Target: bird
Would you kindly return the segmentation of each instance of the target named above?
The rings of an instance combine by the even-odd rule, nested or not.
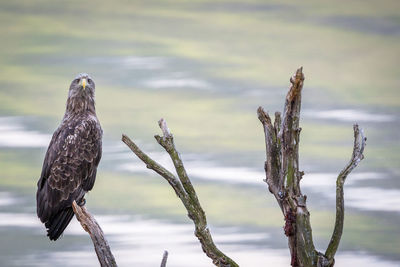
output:
[[[85,194],[93,188],[95,182],[97,170],[102,154],[102,139],[103,131],[96,114],[95,105],[95,84],[92,78],[86,73],[80,73],[70,84],[66,106],[66,110],[63,118],[59,126],[55,131],[53,135],[44,158],[41,174],[37,184],[36,202],[37,204],[37,215],[46,228],[49,239],[54,241],[59,238],[74,216],[72,205],[73,201],[82,206],[87,202],[84,198]]]

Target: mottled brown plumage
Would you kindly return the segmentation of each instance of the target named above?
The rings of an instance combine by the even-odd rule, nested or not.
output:
[[[40,219],[46,226],[48,235],[51,240],[57,240],[63,232],[73,217],[72,203],[74,200],[78,203],[83,202],[85,193],[92,189],[95,181],[97,168],[102,154],[102,129],[96,116],[94,96],[95,90],[95,85],[92,79],[86,74],[79,74],[72,82],[69,91],[65,114],[61,123],[54,133],[45,157],[40,178],[38,182],[37,197],[37,214]]]

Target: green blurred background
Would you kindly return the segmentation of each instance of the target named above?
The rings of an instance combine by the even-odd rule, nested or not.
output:
[[[349,178],[345,189],[346,207],[345,229],[337,261],[338,266],[397,266],[400,262],[400,158],[399,154],[400,74],[400,18],[398,1],[199,1],[0,1],[0,266],[96,266],[97,262],[89,239],[75,222],[60,241],[50,243],[35,214],[36,184],[50,136],[63,116],[69,84],[78,72],[88,72],[96,82],[97,113],[104,131],[103,157],[94,189],[87,198],[87,206],[99,219],[121,266],[154,266],[159,264],[163,249],[170,250],[170,266],[211,266],[192,233],[192,226],[181,203],[164,180],[148,171],[120,141],[121,133],[127,134],[156,159],[170,167],[167,155],[155,142],[153,135],[159,133],[157,122],[161,117],[166,118],[206,213],[217,243],[243,266],[289,266],[286,240],[282,230],[283,220],[277,205],[262,181],[265,156],[263,133],[255,111],[261,105],[272,113],[282,110],[290,76],[302,65],[306,78],[303,93],[302,132],[300,149],[301,169],[305,171],[303,190],[308,196],[314,237],[318,248],[325,251],[334,223],[335,176],[350,158],[353,139],[352,124],[358,122],[368,137],[365,159]]]

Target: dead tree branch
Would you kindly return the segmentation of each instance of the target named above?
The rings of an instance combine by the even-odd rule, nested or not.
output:
[[[144,153],[130,138],[125,135],[122,135],[122,141],[146,164],[147,168],[151,169],[166,179],[172,187],[177,195],[181,200],[188,212],[188,217],[195,223],[195,235],[199,240],[203,250],[216,266],[239,266],[235,262],[216,247],[208,227],[205,213],[201,206],[194,188],[187,174],[179,153],[175,147],[173,136],[170,132],[164,119],[160,119],[159,125],[163,133],[163,136],[156,135],[155,138],[159,144],[163,147],[170,156],[178,176],[178,178]]]
[[[78,220],[85,231],[88,232],[92,240],[99,262],[102,267],[116,267],[117,265],[114,257],[111,251],[107,241],[104,236],[103,232],[99,225],[92,215],[88,212],[84,206],[80,206],[74,201],[72,205],[73,210]]]
[[[307,197],[301,193],[300,182],[304,173],[299,170],[299,145],[301,128],[299,127],[301,103],[301,93],[304,81],[304,76],[301,67],[290,80],[292,84],[286,97],[283,117],[282,120],[279,112],[275,113],[275,120],[273,125],[269,115],[260,106],[257,111],[258,117],[263,126],[264,130],[266,147],[266,161],[264,166],[266,175],[266,180],[269,190],[275,197],[283,213],[285,220],[284,232],[288,237],[289,248],[291,253],[291,266],[308,267],[308,266],[323,267],[334,266],[334,256],[338,247],[343,228],[344,212],[343,187],[345,179],[363,158],[363,152],[365,145],[365,139],[361,130],[355,124],[354,129],[355,138],[352,159],[339,175],[337,180],[336,217],[335,229],[328,247],[325,254],[316,251],[314,246],[310,221],[310,215],[307,209],[306,202]]]
[[[167,260],[168,256],[168,251],[164,251],[163,257],[162,260],[160,267],[166,267]]]
[[[339,173],[336,183],[336,218],[334,230],[329,244],[325,254],[329,261],[334,262],[334,257],[339,245],[343,230],[344,218],[344,194],[343,187],[347,176],[358,164],[364,157],[363,153],[366,143],[366,138],[364,137],[363,130],[359,128],[357,124],[353,125],[354,133],[354,142],[353,151],[351,159],[344,169]]]

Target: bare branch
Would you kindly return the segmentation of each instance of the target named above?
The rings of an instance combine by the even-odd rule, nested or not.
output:
[[[260,106],[257,111],[258,117],[264,128],[266,147],[266,160],[265,165],[266,179],[271,193],[273,193],[283,213],[285,220],[284,230],[289,242],[289,247],[291,255],[291,266],[296,267],[314,266],[323,267],[332,267],[334,263],[334,257],[338,247],[343,230],[344,212],[343,186],[347,176],[363,158],[363,153],[366,141],[361,129],[354,125],[354,146],[351,160],[341,172],[337,178],[336,201],[336,219],[334,231],[330,242],[325,254],[317,251],[313,243],[310,215],[306,203],[307,196],[302,194],[300,184],[304,172],[299,171],[299,145],[301,128],[299,127],[301,103],[301,94],[304,82],[304,76],[301,67],[290,80],[292,84],[286,97],[283,115],[282,119],[279,112],[275,113],[275,120],[273,126],[269,115]]]
[[[153,160],[145,153],[127,136],[123,134],[122,136],[122,140],[131,150],[134,154],[146,164],[146,167],[153,170],[160,175],[165,178],[175,191],[176,195],[180,198],[182,198],[187,199],[188,197],[181,184],[179,180],[170,172],[165,168]]]
[[[259,107],[257,111],[258,117],[260,121],[263,125],[265,137],[266,151],[266,159],[264,168],[266,173],[266,181],[269,187],[269,191],[273,193],[279,204],[282,210],[282,204],[283,194],[282,187],[280,181],[280,165],[281,167],[280,158],[280,150],[279,141],[277,135],[279,131],[280,118],[280,114],[278,113],[275,114],[275,125],[273,125],[269,116],[267,112],[265,112],[263,108]]]
[[[189,197],[193,199],[194,203],[198,203],[199,202],[195,191],[187,174],[185,169],[180,155],[178,151],[176,150],[174,142],[173,137],[169,130],[166,122],[164,119],[160,119],[158,123],[163,132],[163,136],[156,135],[155,138],[160,145],[165,149],[170,156],[175,168],[179,178],[183,186]],[[201,207],[199,205],[199,210],[204,213]]]
[[[317,253],[313,243],[311,226],[309,216],[310,216],[306,206],[306,196],[302,195],[299,184],[301,178],[304,173],[299,171],[299,157],[298,153],[300,136],[300,130],[299,123],[300,119],[301,97],[301,93],[304,81],[304,76],[301,67],[290,80],[291,86],[286,97],[283,116],[278,112],[275,113],[275,120],[273,126],[269,115],[260,107],[257,111],[258,117],[264,127],[266,146],[266,160],[265,164],[266,178],[271,193],[273,193],[281,209],[285,219],[285,224],[284,228],[285,234],[288,238],[292,266],[313,266],[317,259]]]
[[[116,267],[117,265],[114,257],[111,252],[110,248],[102,230],[97,222],[92,215],[88,212],[84,206],[81,207],[74,201],[72,205],[73,210],[78,220],[85,231],[89,233],[95,248],[96,253],[101,266],[104,267]]]
[[[167,260],[168,256],[168,251],[164,251],[163,257],[162,260],[160,267],[166,267]]]
[[[300,193],[298,184],[300,179],[298,167],[298,147],[297,142],[299,139],[300,132],[299,127],[301,103],[301,93],[304,82],[304,75],[302,71],[302,66],[296,72],[294,76],[290,78],[291,86],[287,95],[286,98],[284,110],[283,123],[281,130],[282,148],[282,159],[281,182],[288,191],[293,191],[295,195]]]
[[[335,254],[338,248],[341,238],[343,230],[344,218],[344,194],[343,187],[347,176],[358,164],[364,157],[363,153],[366,143],[366,138],[364,137],[363,130],[359,128],[357,124],[353,125],[354,135],[354,143],[352,156],[350,161],[340,173],[338,176],[336,184],[336,218],[334,230],[329,244],[325,254],[329,261],[333,262]]]
[[[165,138],[170,137],[172,137],[172,134],[171,134],[169,129],[167,125],[165,120],[162,117],[158,122],[159,126],[161,129],[163,133],[163,135]]]
[[[163,136],[156,135],[155,138],[160,145],[165,149],[170,156],[178,176],[179,180],[175,176],[149,157],[137,147],[138,146],[125,135],[122,136],[122,141],[130,147],[133,152],[145,163],[148,168],[152,169],[165,178],[173,188],[178,196],[181,200],[188,212],[188,217],[195,223],[195,235],[199,240],[206,255],[213,260],[213,263],[217,266],[238,266],[235,262],[218,249],[214,243],[208,227],[205,213],[201,206],[194,188],[188,176],[179,153],[175,147],[173,136],[169,130],[165,120],[161,118],[159,125],[163,133]]]

